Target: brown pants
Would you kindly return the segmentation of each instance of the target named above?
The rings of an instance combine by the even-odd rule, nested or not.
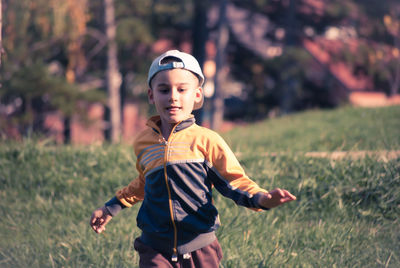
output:
[[[152,248],[142,243],[140,239],[136,239],[134,243],[134,249],[138,252],[140,257],[139,266],[142,268],[149,268],[153,267],[162,268],[197,268],[201,267],[208,268],[218,268],[220,262],[222,258],[222,250],[219,243],[217,239],[209,245],[190,253],[190,258],[186,259],[181,255],[178,256],[178,262],[172,262],[171,257],[160,253]]]

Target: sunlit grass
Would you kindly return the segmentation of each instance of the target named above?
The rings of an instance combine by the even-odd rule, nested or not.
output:
[[[259,213],[235,206],[233,202],[214,192],[215,203],[219,210],[222,224],[217,234],[224,252],[223,267],[400,267],[400,158],[385,162],[369,157],[357,160],[346,159],[338,160],[308,158],[295,153],[299,151],[324,150],[399,150],[399,107],[379,109],[358,109],[348,108],[335,111],[315,111],[268,121],[224,134],[234,150],[241,152],[239,159],[249,176],[267,190],[279,187],[288,189],[297,196],[298,200],[276,209]],[[136,176],[134,152],[128,146],[95,146],[83,147],[57,146],[28,140],[22,143],[1,142],[0,149],[0,267],[138,267],[138,256],[133,248],[133,241],[141,232],[136,226],[137,206],[123,211],[110,222],[104,235],[96,235],[90,228],[88,223],[92,211],[113,196],[116,190]],[[286,151],[288,154],[266,157],[258,153],[265,151]],[[360,120],[362,114],[376,119]]]
[[[219,196],[216,197],[216,202],[221,214],[223,224],[219,232],[219,236],[225,254],[224,267],[296,267],[379,267],[387,262],[390,268],[400,265],[400,247],[398,241],[400,237],[400,223],[398,219],[400,212],[400,164],[398,160],[386,163],[378,162],[371,159],[356,161],[347,160],[339,161],[334,165],[327,159],[315,159],[284,157],[283,158],[266,158],[257,165],[247,166],[249,172],[258,183],[268,189],[283,187],[289,189],[298,197],[297,201],[264,213],[255,213],[233,206],[232,202]],[[262,167],[268,173],[273,174],[275,169],[280,170],[266,179],[260,171]]]
[[[334,151],[380,150],[400,150],[400,106],[371,109],[373,108],[359,108],[347,107],[336,110],[320,110],[290,115],[283,117],[260,122],[249,126],[237,128],[223,136],[232,144],[235,151],[242,152],[281,152]]]

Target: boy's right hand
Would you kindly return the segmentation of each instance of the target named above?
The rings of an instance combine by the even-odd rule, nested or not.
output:
[[[103,207],[102,207],[98,209],[93,212],[90,220],[90,224],[93,230],[97,233],[101,233],[101,232],[105,231],[105,226],[112,218],[112,216],[106,208],[104,205]]]

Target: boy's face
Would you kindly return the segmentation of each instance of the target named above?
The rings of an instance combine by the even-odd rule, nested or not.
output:
[[[192,112],[195,102],[201,101],[202,97],[202,88],[200,87],[198,78],[192,73],[184,69],[172,69],[166,70],[160,72],[155,75],[151,82],[152,89],[147,90],[150,103],[154,104],[158,113],[160,114],[162,124],[174,124],[179,122],[188,118]]]

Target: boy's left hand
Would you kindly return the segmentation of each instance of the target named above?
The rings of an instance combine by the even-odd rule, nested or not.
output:
[[[269,208],[273,208],[275,207],[291,201],[296,200],[296,197],[293,195],[288,191],[284,189],[277,188],[268,193],[266,193],[260,198],[259,202],[262,207]]]

